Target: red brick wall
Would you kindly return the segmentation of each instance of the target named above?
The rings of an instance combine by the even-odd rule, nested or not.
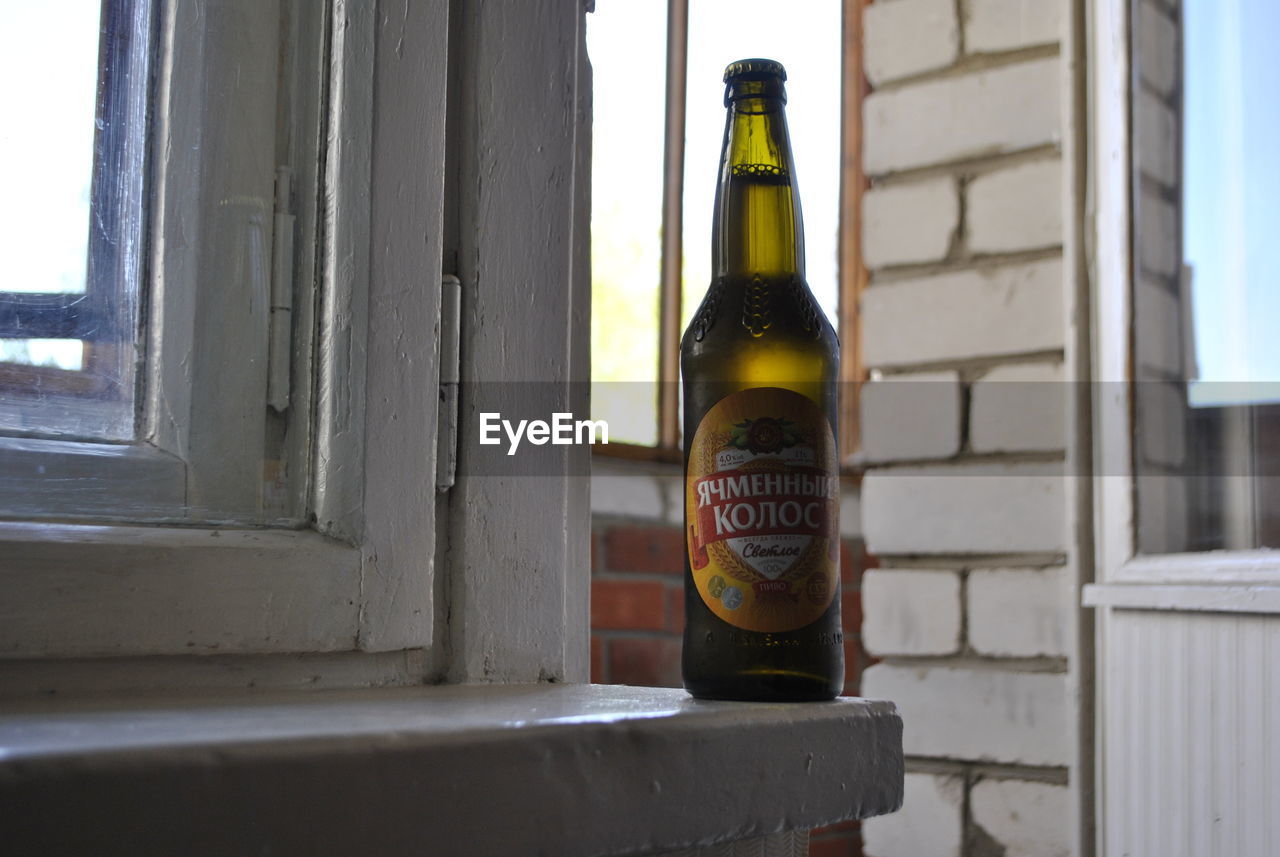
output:
[[[681,687],[680,652],[683,621],[683,583],[684,539],[681,527],[598,515],[593,521],[592,545],[591,676],[594,683]],[[872,662],[862,649],[860,633],[862,616],[860,587],[863,571],[875,565],[859,537],[842,541],[842,613],[846,644],[846,674],[845,695],[858,695],[860,673]],[[809,857],[858,857],[863,852],[856,821],[813,831]]]
[[[593,527],[591,620],[592,624],[592,681],[599,683],[670,687],[680,687],[680,649],[683,620],[683,535],[680,527],[623,521],[596,520]]]

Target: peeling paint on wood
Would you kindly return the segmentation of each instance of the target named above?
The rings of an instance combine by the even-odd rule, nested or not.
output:
[[[432,641],[436,446],[439,364],[440,282],[443,224],[446,79],[448,74],[448,3],[386,0],[378,4],[374,90],[371,235],[365,436],[360,648],[368,652],[427,647]]]
[[[587,266],[585,237],[575,234],[575,197],[579,205],[587,145],[581,129],[588,79],[580,76],[583,10],[575,0],[540,0],[520,4],[464,3],[454,29],[460,37],[458,140],[457,271],[464,285],[461,432],[476,433],[480,411],[540,414],[571,409],[567,382],[558,394],[551,384],[530,384],[527,400],[511,400],[514,384],[503,384],[503,402],[485,381],[567,381],[586,360],[572,351],[583,289],[570,287]],[[585,677],[586,608],[587,479],[488,476],[481,461],[467,460],[464,447],[457,486],[451,493],[451,680],[500,682]],[[564,447],[564,473],[575,471],[570,456],[588,455],[584,447]]]
[[[0,523],[0,592],[0,657],[76,657],[118,655],[174,655],[348,650],[353,647],[357,631],[357,551],[314,533],[258,530],[219,530]],[[84,574],[85,552],[92,551],[94,574]]]

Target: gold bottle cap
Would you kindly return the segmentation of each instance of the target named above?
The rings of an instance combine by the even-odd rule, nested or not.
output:
[[[724,73],[724,82],[727,84],[735,80],[753,80],[778,79],[785,81],[787,77],[784,65],[774,60],[759,58],[749,58],[736,61],[727,66]]]

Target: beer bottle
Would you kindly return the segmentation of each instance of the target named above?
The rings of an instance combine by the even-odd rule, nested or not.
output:
[[[839,587],[837,400],[839,341],[805,281],[802,218],[785,115],[785,69],[774,60],[748,59],[729,64],[724,77],[727,115],[714,210],[711,284],[681,341],[686,489],[686,613],[682,665],[685,688],[700,699],[823,700],[839,695],[844,677]]]

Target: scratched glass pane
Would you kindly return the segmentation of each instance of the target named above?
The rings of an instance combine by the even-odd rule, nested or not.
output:
[[[0,112],[10,119],[0,130],[0,179],[8,204],[0,208],[0,253],[7,262],[0,280],[0,434],[107,440],[132,440],[142,213],[142,155],[145,150],[146,65],[149,54],[146,3],[127,0],[60,0],[56,3],[0,0],[0,82]]]

